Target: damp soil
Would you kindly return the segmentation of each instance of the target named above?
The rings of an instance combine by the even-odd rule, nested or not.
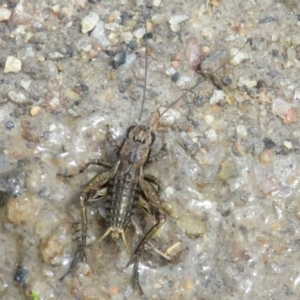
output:
[[[132,226],[126,231],[129,253],[121,239],[116,241],[109,237],[86,248],[86,261],[80,261],[72,273],[59,280],[68,269],[77,249],[76,230],[80,229],[81,217],[79,195],[93,176],[104,171],[101,167],[91,166],[83,173],[67,179],[57,174],[75,174],[91,158],[100,159],[114,165],[118,159],[106,139],[108,123],[118,145],[126,138],[127,128],[140,120],[144,125],[156,119],[172,102],[196,85],[192,92],[187,94],[155,123],[156,140],[151,151],[156,154],[165,142],[169,154],[160,161],[145,165],[145,174],[151,174],[161,181],[161,202],[168,218],[152,239],[153,246],[164,252],[179,242],[179,246],[168,261],[147,246],[141,257],[139,268],[141,284],[147,299],[204,299],[208,300],[273,299],[300,299],[300,237],[300,182],[299,72],[300,64],[300,8],[297,1],[186,1],[132,1],[40,0],[38,6],[28,1],[9,0],[0,2],[0,209],[1,217],[0,240],[0,299],[83,299],[142,299],[131,283],[132,266],[125,268],[143,233]],[[106,231],[102,200],[88,205],[87,212],[89,245]],[[156,222],[139,207],[134,214],[134,220],[144,232]],[[144,88],[146,92],[145,105],[139,120]],[[147,20],[147,55],[145,37],[145,20]],[[238,49],[242,50],[229,62],[230,58]],[[148,65],[145,88],[145,65]]]

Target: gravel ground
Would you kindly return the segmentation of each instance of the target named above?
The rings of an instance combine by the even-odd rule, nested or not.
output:
[[[130,256],[121,239],[114,241],[109,237],[87,249],[87,261],[79,263],[77,268],[63,280],[58,280],[67,270],[76,251],[76,222],[80,222],[79,194],[87,183],[102,168],[90,167],[82,174],[66,179],[57,173],[74,174],[91,158],[99,158],[114,164],[117,158],[106,141],[107,123],[120,145],[126,134],[127,128],[138,120],[144,87],[145,59],[145,19],[147,19],[148,45],[148,79],[142,120],[145,125],[200,80],[207,79],[177,103],[155,124],[156,140],[152,150],[155,154],[166,142],[169,154],[158,162],[147,165],[145,173],[156,176],[162,183],[161,199],[168,216],[167,221],[151,241],[162,252],[180,241],[180,246],[169,262],[148,248],[143,254],[140,262],[141,284],[148,299],[204,299],[208,300],[273,299],[300,299],[300,230],[299,180],[300,170],[300,130],[299,126],[300,92],[300,5],[293,0],[231,1],[154,1],[39,0],[37,5],[27,0],[1,0],[0,5],[0,126],[2,131],[0,146],[0,197],[2,224],[0,234],[0,299],[50,299],[141,299],[130,283],[132,268],[125,268]],[[97,203],[88,207],[89,243],[101,236],[105,230],[105,223],[101,213],[101,204]],[[154,224],[153,218],[137,210],[135,219],[143,230]],[[141,237],[131,226],[126,234],[131,253]],[[229,63],[223,64],[244,45],[242,49]]]

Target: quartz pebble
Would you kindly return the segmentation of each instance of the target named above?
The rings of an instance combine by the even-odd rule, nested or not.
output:
[[[249,58],[249,56],[246,52],[238,51],[240,50],[236,48],[232,48],[230,51],[230,56],[235,56],[228,62],[231,64],[235,66],[240,64],[243,61]]]
[[[1,21],[5,21],[9,20],[12,13],[11,12],[9,9],[3,6],[0,6],[0,23]]]
[[[242,137],[246,137],[247,135],[247,130],[245,126],[243,125],[237,125],[236,130],[236,131],[238,135],[238,136]]]
[[[206,131],[205,132],[205,136],[213,142],[216,142],[217,140],[217,135],[215,130],[214,129],[210,129]]]
[[[221,100],[225,98],[225,93],[221,90],[214,90],[213,96],[210,99],[209,103],[212,105],[216,104]]]
[[[292,142],[288,141],[284,141],[284,146],[288,149],[290,150],[294,147],[293,146]]]
[[[4,71],[4,73],[10,73],[8,72],[18,73],[21,69],[22,65],[21,61],[17,58],[13,56],[8,56],[6,60]]]
[[[177,225],[181,228],[185,230],[186,235],[190,237],[191,238],[197,238],[204,235],[206,231],[206,223],[202,219],[185,214],[186,215],[181,215],[177,221]]]
[[[153,6],[155,7],[159,7],[161,4],[161,0],[153,0]]]
[[[140,28],[136,30],[132,33],[134,37],[141,39],[145,34],[146,32],[145,28]]]
[[[273,101],[272,106],[272,112],[276,115],[283,119],[284,124],[288,124],[292,123],[297,122],[298,118],[298,114],[295,108],[289,103],[279,98],[275,98]]]
[[[190,18],[186,15],[175,15],[171,17],[169,21],[170,24],[173,25],[178,24],[185,21],[189,19]]]
[[[81,32],[85,34],[86,33],[94,29],[97,24],[99,20],[99,16],[94,12],[92,12],[86,16],[82,19],[81,23],[82,29],[81,27]]]
[[[13,102],[17,104],[23,104],[31,102],[29,100],[23,93],[14,91],[10,91],[8,94],[9,99]]]
[[[104,22],[100,20],[95,27],[91,33],[91,37],[95,38],[99,43],[102,48],[106,48],[110,46],[110,42],[106,34],[105,30],[105,26]]]

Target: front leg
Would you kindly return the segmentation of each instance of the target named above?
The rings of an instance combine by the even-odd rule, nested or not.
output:
[[[77,263],[80,258],[85,259],[85,253],[84,253],[86,245],[87,229],[87,217],[86,206],[85,204],[96,192],[104,187],[112,177],[112,171],[106,171],[96,175],[84,189],[80,195],[81,222],[82,224],[81,230],[81,234],[79,237],[80,240],[76,254],[68,270],[59,280],[63,280],[66,275],[73,271]]]
[[[159,152],[154,155],[147,160],[147,163],[150,163],[155,162],[159,160],[163,157],[167,155],[168,153],[167,149],[166,148],[166,144],[164,143],[162,147],[159,151]]]
[[[100,159],[91,159],[91,160],[82,166],[78,172],[79,173],[71,174],[66,174],[58,173],[57,176],[61,176],[66,178],[70,178],[75,176],[84,172],[86,168],[91,165],[96,165],[104,167],[108,169],[111,169],[112,167],[110,164]]]
[[[110,126],[108,124],[107,127],[107,140],[111,147],[117,155],[119,153],[120,147],[116,142],[110,130]]]

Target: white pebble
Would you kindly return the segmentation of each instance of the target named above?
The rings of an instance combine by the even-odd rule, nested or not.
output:
[[[143,38],[143,36],[144,36],[146,32],[145,28],[140,28],[138,29],[133,32],[133,36],[139,39]]]
[[[154,24],[159,24],[163,23],[166,19],[166,15],[164,14],[155,14],[157,15],[153,15],[151,19]]]
[[[248,59],[249,57],[249,55],[245,52],[238,51],[240,50],[236,48],[232,48],[230,51],[230,56],[235,56],[230,60],[230,64],[235,65],[235,66],[239,64],[244,60]]]
[[[133,36],[131,32],[123,32],[119,35],[121,35],[123,41],[127,44],[133,39]]]
[[[210,115],[206,115],[204,118],[206,123],[209,125],[211,125],[214,121],[214,116]]]
[[[6,60],[4,71],[4,73],[10,73],[8,72],[18,73],[21,69],[22,65],[21,61],[17,58],[13,56],[8,56]]]
[[[257,81],[255,80],[246,79],[242,77],[240,77],[238,82],[238,86],[242,87],[243,86],[247,86],[245,87],[251,88],[257,86]]]
[[[0,21],[5,21],[9,20],[12,13],[11,12],[9,9],[3,6],[0,6]]]
[[[211,97],[210,102],[211,105],[217,104],[219,101],[225,98],[225,93],[221,90],[214,90],[213,96]]]
[[[9,99],[13,102],[19,104],[29,103],[30,102],[29,99],[28,100],[24,94],[13,91],[10,91],[8,94]]]
[[[56,125],[52,123],[49,127],[49,131],[52,132],[58,127]]]
[[[81,32],[85,34],[86,33],[94,29],[94,28],[97,24],[99,20],[99,16],[94,12],[92,12],[86,16],[82,19],[81,24],[82,27]]]
[[[106,34],[105,29],[105,25],[103,21],[99,21],[95,28],[94,29],[91,34],[91,37],[95,38],[99,43],[101,47],[105,49],[109,47],[110,46],[110,42]]]
[[[179,32],[181,30],[181,26],[178,24],[170,24],[170,29],[174,32]]]
[[[173,76],[176,72],[176,70],[172,67],[166,70],[166,75],[169,76]]]
[[[217,135],[215,130],[214,129],[210,129],[207,131],[205,131],[205,136],[213,142],[216,142],[217,140]]]
[[[159,7],[161,4],[161,0],[153,0],[153,6],[155,7]]]
[[[166,124],[170,124],[170,125],[174,124],[175,120],[178,120],[180,117],[180,112],[177,111],[173,109],[169,109],[161,118],[161,122]],[[159,110],[159,113],[162,114],[165,110],[166,109],[165,107],[161,107]]]
[[[20,84],[27,92],[29,88],[31,83],[31,80],[25,81],[27,80],[21,79]]]
[[[174,188],[170,186],[166,188],[165,191],[167,198],[173,195],[174,193]]]
[[[177,24],[178,24],[185,21],[189,19],[190,18],[186,15],[175,15],[171,17],[169,21],[169,23],[174,25]]]
[[[289,150],[293,148],[293,144],[289,141],[284,141],[284,145],[288,150],[289,148]]]
[[[238,136],[242,137],[246,137],[247,135],[247,130],[245,126],[243,125],[237,125],[236,127],[236,131],[238,135]]]
[[[294,96],[294,100],[293,98],[294,101],[299,100],[300,100],[300,90],[296,90]]]
[[[189,89],[193,87],[195,83],[195,81],[189,76],[184,75],[183,77],[182,75],[176,83],[177,87],[181,89],[185,89],[183,90]]]

